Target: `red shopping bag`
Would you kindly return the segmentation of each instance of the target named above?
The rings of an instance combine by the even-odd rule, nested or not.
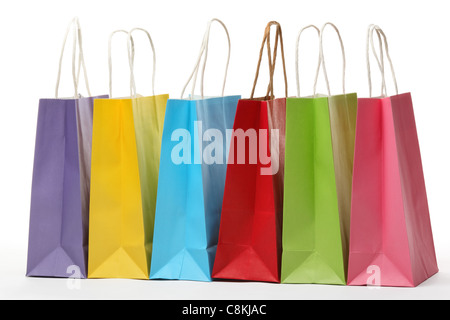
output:
[[[351,227],[348,285],[369,285],[403,287],[415,287],[438,272],[419,145],[412,102],[411,93],[397,95],[387,98],[384,72],[383,49],[378,63],[383,75],[383,97],[358,99],[358,108],[354,168]],[[386,38],[382,30],[376,26],[370,26],[369,31],[369,40],[375,30],[379,38],[381,50],[383,38],[387,57],[392,67]],[[369,78],[370,82],[370,68],[369,64]],[[396,87],[395,73],[393,72]]]
[[[278,45],[280,41],[287,95],[287,80],[281,26],[276,22],[270,22],[266,29],[252,95],[250,100],[239,100],[231,145],[222,212],[219,240],[213,273],[213,278],[253,281],[280,282],[281,238],[284,173],[284,144],[286,113],[286,99],[274,99],[273,80]],[[266,98],[253,99],[264,49],[266,43],[269,57],[270,84]],[[277,28],[276,38],[272,62],[270,40],[270,29],[274,24]],[[241,142],[245,140],[245,145]]]

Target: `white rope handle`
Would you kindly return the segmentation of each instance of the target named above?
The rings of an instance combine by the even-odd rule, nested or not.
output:
[[[372,79],[370,59],[370,49],[372,44],[372,50],[377,63],[379,68],[382,75],[381,78],[382,83],[381,88],[381,96],[384,96],[385,92],[384,71],[384,57],[382,53],[382,41],[381,36],[379,32],[377,32],[378,39],[379,41],[380,59],[378,59],[378,55],[376,54],[375,47],[372,34],[376,26],[373,24],[371,24],[368,29],[367,36],[366,57],[368,73],[369,89],[370,93],[370,97],[372,97],[372,89],[373,91]]]
[[[130,31],[128,35],[129,39],[128,44],[128,51],[132,53],[131,54],[132,59],[129,59],[130,65],[130,74],[131,78],[132,90],[131,95],[134,97],[138,96],[137,95],[135,79],[134,70],[134,61],[135,53],[134,42],[132,36],[133,32],[138,31],[144,32],[147,36],[150,43],[153,54],[153,60],[152,93],[154,97],[155,95],[155,85],[156,63],[156,53],[153,41],[148,31],[144,29],[140,28],[135,28]]]
[[[81,68],[83,68],[84,77],[87,91],[89,96],[92,96],[90,90],[87,74],[84,58],[84,55],[82,41],[82,36],[80,24],[78,18],[74,18],[70,23],[67,29],[63,43],[59,63],[59,67],[55,92],[56,99],[60,98],[59,97],[59,88],[61,80],[62,67],[63,59],[68,38],[71,29],[73,28],[73,41],[72,64],[72,72],[74,88],[74,98],[78,98],[78,85],[80,76]],[[76,55],[77,43],[79,51],[78,72],[76,72]]]
[[[113,93],[113,84],[112,77],[113,79],[112,57],[112,42],[113,38],[116,34],[123,33],[127,35],[128,42],[131,42],[131,49],[127,50],[128,52],[128,56],[129,64],[130,66],[134,65],[134,42],[128,31],[122,30],[116,30],[110,35],[109,39],[108,52],[109,74],[109,86],[110,98],[114,97],[113,96],[112,91]],[[130,90],[131,96],[132,98],[133,88],[135,86],[134,81],[134,77],[130,75]]]
[[[346,61],[345,50],[342,38],[340,34],[339,30],[334,24],[330,23],[326,23],[321,30],[320,39],[320,57],[326,82],[328,93],[331,97],[331,92],[330,87],[327,70],[326,71],[326,66],[323,51],[323,36],[325,28],[329,25],[336,31],[341,47],[342,54],[343,58],[343,75],[342,79],[343,85],[342,90],[343,88],[343,94],[347,93],[346,92],[345,88],[346,68]],[[319,74],[317,74],[314,88],[314,92],[316,92],[316,90],[318,79]]]
[[[187,87],[193,78],[193,85],[191,94],[191,98],[194,96],[198,73],[201,61],[204,56],[204,60],[202,69],[201,86],[201,95],[204,99],[204,78],[208,56],[210,32],[213,22],[218,22],[224,29],[226,33],[229,47],[225,73],[223,86],[222,91],[222,96],[226,95],[225,94],[225,90],[230,60],[231,54],[231,42],[228,30],[225,24],[221,20],[217,19],[212,19],[208,24],[206,32],[203,41],[198,59],[195,67],[187,82],[182,91],[181,98],[182,100]]]
[[[320,40],[320,29],[313,25],[308,26],[301,29],[298,35],[296,43],[296,53],[295,57],[296,71],[297,91],[297,95],[300,99],[301,96],[300,91],[300,86],[299,65],[299,45],[301,36],[305,30],[306,31],[307,29],[314,28],[317,32]],[[320,53],[319,51],[318,65],[316,75],[317,78],[320,71],[321,61]],[[314,92],[314,96],[316,94],[315,90]]]
[[[370,37],[370,42],[372,46],[372,50],[381,72],[382,76],[382,96],[387,96],[387,88],[385,76],[384,66],[383,43],[384,41],[384,49],[385,53],[390,65],[391,71],[396,92],[397,96],[399,93],[398,84],[392,60],[390,56],[388,43],[386,35],[380,27],[376,25],[369,25],[368,37]],[[378,58],[373,40],[373,34],[375,30],[379,39],[380,47],[380,58]],[[372,87],[371,74],[369,54],[368,49],[367,54],[367,60],[369,80],[370,97],[372,97]]]
[[[63,43],[63,46],[61,52],[59,63],[59,67],[55,92],[55,98],[58,99],[59,97],[59,89],[61,77],[62,68],[62,64],[65,50],[68,38],[70,31],[73,27],[73,45],[72,66],[72,72],[74,88],[75,94],[74,92],[74,97],[76,98],[78,94],[77,86],[76,67],[75,68],[76,62],[75,63],[76,55],[77,36],[76,27],[73,26],[77,23],[76,22],[77,18],[74,18],[70,23],[67,29]]]

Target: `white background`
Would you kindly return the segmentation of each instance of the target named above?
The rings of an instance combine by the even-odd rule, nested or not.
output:
[[[450,187],[449,134],[450,107],[447,96],[450,70],[450,27],[448,23],[448,1],[380,0],[376,1],[348,0],[285,1],[215,0],[166,1],[132,0],[17,0],[0,2],[0,86],[1,90],[0,147],[0,298],[34,298],[217,299],[264,299],[355,298],[359,299],[450,298]],[[388,37],[401,92],[412,92],[439,264],[441,273],[416,289],[377,289],[323,286],[228,283],[207,283],[91,280],[81,282],[81,290],[68,290],[66,280],[25,279],[31,183],[38,101],[53,96],[60,50],[67,25],[73,16],[79,16],[82,25],[86,60],[92,93],[96,95],[108,93],[107,45],[109,34],[115,29],[145,28],[151,33],[157,52],[157,94],[170,93],[171,97],[178,98],[196,59],[207,21],[215,17],[222,19],[229,28],[232,44],[232,56],[226,94],[238,94],[249,98],[265,25],[272,20],[278,20],[283,27],[290,95],[295,95],[294,47],[297,33],[303,26],[331,21],[339,27],[345,44],[347,59],[347,92],[357,92],[362,98],[368,95],[365,49],[366,28],[371,23],[380,24]],[[220,94],[226,51],[224,32],[214,26],[205,85],[207,96]],[[151,55],[144,37],[136,34],[136,65],[138,92],[150,96]],[[335,35],[327,28],[325,54],[333,93],[340,93],[342,62]],[[317,41],[310,32],[302,44],[301,64],[304,93],[310,95],[316,60]],[[124,38],[117,37],[114,46],[116,96],[129,95],[129,81]],[[70,61],[66,58],[61,90],[67,97],[72,95]],[[280,64],[278,64],[275,87],[278,96],[284,95]],[[263,69],[259,95],[264,95],[268,77]],[[325,87],[322,80],[319,86],[324,93]]]

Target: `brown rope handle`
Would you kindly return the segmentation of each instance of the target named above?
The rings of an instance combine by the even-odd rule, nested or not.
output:
[[[280,42],[283,66],[284,71],[285,87],[285,93],[288,98],[288,89],[286,67],[283,42],[282,31],[280,24],[275,21],[271,21],[273,22],[269,22],[265,30],[265,34],[261,48],[260,53],[255,79],[251,96],[253,100],[255,92],[257,83],[259,76],[262,59],[264,51],[264,47],[267,42],[268,57],[269,63],[270,81],[265,99],[274,99],[274,92],[273,83],[278,47],[278,42]],[[273,62],[272,59],[272,55],[270,43],[270,35],[271,27],[275,25],[277,28],[273,56]]]

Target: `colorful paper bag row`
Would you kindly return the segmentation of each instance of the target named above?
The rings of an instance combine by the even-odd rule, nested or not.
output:
[[[310,25],[299,32],[296,53],[297,97],[289,97],[282,30],[279,23],[271,22],[266,26],[251,99],[224,95],[230,57],[231,44],[228,30],[220,20],[214,19],[208,24],[198,60],[179,100],[169,99],[168,95],[155,95],[153,74],[153,95],[145,98],[136,93],[133,32],[142,31],[148,36],[156,65],[155,47],[149,33],[142,29],[114,32],[109,41],[110,95],[94,98],[82,98],[78,94],[79,75],[82,67],[90,97],[78,20],[74,19],[67,33],[65,43],[72,28],[74,40],[72,68],[75,95],[73,99],[58,99],[59,75],[55,100],[40,100],[31,212],[28,276],[69,277],[68,270],[78,266],[82,278],[170,279],[208,281],[219,279],[272,282],[396,286],[416,286],[438,272],[429,215],[418,140],[410,94],[399,95],[386,36],[378,26],[370,25],[368,32],[367,51],[370,90],[372,86],[369,54],[371,48],[382,76],[382,97],[360,99],[345,90],[345,50],[339,30],[330,22],[321,29]],[[205,97],[203,87],[211,27],[216,22],[224,27],[229,46],[222,97]],[[309,28],[316,30],[320,38],[319,59],[313,97],[301,97],[298,70],[298,51],[301,34]],[[113,99],[111,42],[113,35],[126,33],[130,73],[130,98]],[[328,26],[336,31],[342,48],[343,64],[343,94],[332,96],[323,51],[323,35]],[[270,81],[265,98],[254,98],[261,64],[267,46]],[[274,77],[279,47],[285,79],[285,98],[276,99],[274,95]],[[385,74],[385,58],[389,62],[397,91],[395,96],[387,97]],[[325,78],[329,95],[317,95],[316,90],[321,69]],[[202,61],[201,96],[195,96],[195,86]],[[187,86],[193,81],[191,97],[183,99]],[[271,48],[271,28],[276,26],[275,45]],[[379,46],[379,55],[374,44],[377,38]]]

